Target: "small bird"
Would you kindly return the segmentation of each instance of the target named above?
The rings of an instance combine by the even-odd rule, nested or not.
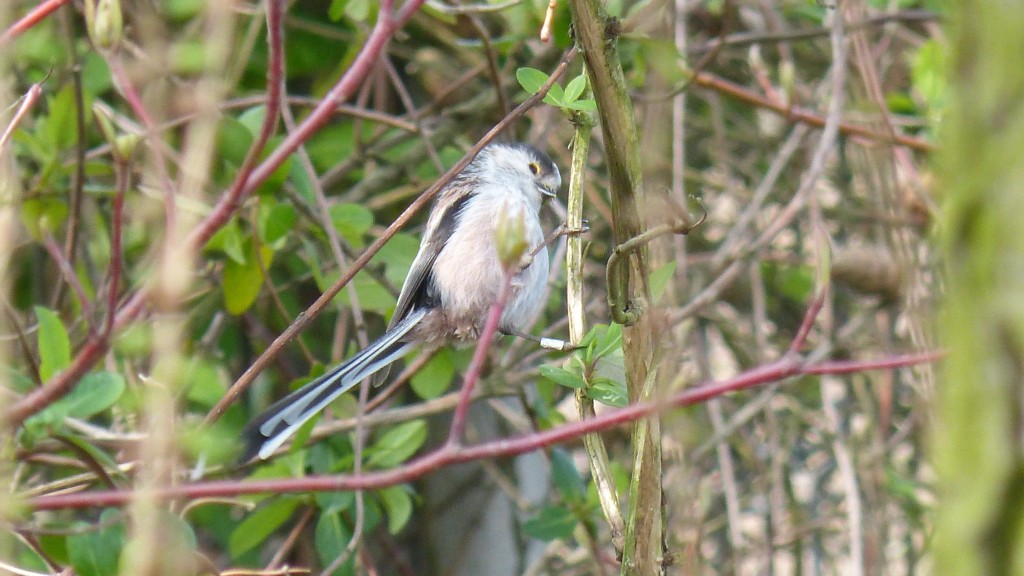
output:
[[[516,335],[543,306],[549,264],[539,214],[544,197],[554,197],[561,184],[560,172],[552,160],[537,148],[523,143],[495,143],[483,148],[474,160],[440,191],[429,215],[420,247],[399,295],[396,309],[384,335],[360,352],[280,400],[248,424],[243,433],[248,445],[242,461],[248,461],[255,455],[265,460],[304,424],[328,404],[366,378],[376,375],[379,384],[391,364],[417,345],[436,346],[475,340],[479,335],[489,311],[498,298],[505,279],[505,269],[498,257],[495,234],[499,222],[506,218],[521,218],[526,244],[536,251],[531,260],[513,276],[510,294],[500,320],[499,331]]]

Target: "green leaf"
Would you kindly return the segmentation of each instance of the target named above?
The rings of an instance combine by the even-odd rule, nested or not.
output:
[[[577,523],[577,518],[569,509],[558,506],[549,506],[542,509],[538,516],[525,522],[523,526],[523,531],[530,536],[536,538],[547,541],[570,538]]]
[[[596,101],[592,99],[585,99],[583,100],[579,100],[565,104],[564,107],[573,110],[588,112],[596,110]]]
[[[225,305],[228,312],[237,316],[246,311],[255,301],[263,285],[263,269],[269,269],[273,254],[272,250],[265,246],[261,246],[259,252],[263,263],[261,268],[252,242],[247,242],[246,258],[243,264],[230,259],[225,263],[222,288]]]
[[[369,467],[393,467],[403,462],[413,455],[422,445],[426,439],[427,433],[427,426],[425,420],[414,420],[399,425],[387,431],[370,449],[371,454],[367,462]]]
[[[528,67],[523,67],[516,70],[516,77],[520,84],[530,95],[538,93],[543,85],[547,82],[549,75],[539,70]]]
[[[351,203],[331,205],[328,210],[333,224],[338,233],[352,246],[358,248],[363,247],[363,236],[371,227],[374,221],[372,212],[360,205]]]
[[[236,219],[232,219],[212,236],[205,246],[206,250],[218,250],[222,252],[232,260],[240,264],[246,263],[245,243],[245,238]]]
[[[414,392],[422,399],[426,400],[438,397],[448,388],[455,373],[455,367],[451,351],[443,347],[432,359],[412,376],[410,384]]]
[[[583,500],[585,494],[585,485],[570,455],[563,449],[559,447],[554,447],[551,452],[552,480],[565,500],[570,502]]]
[[[47,381],[54,375],[69,366],[71,357],[70,342],[67,332],[58,315],[54,311],[37,305],[34,309],[39,324],[37,338],[40,360],[40,375],[43,381]]]
[[[586,357],[586,364],[614,352],[621,351],[621,325],[612,323],[611,325],[603,324],[597,324],[590,330],[581,343],[582,346],[587,346],[588,350]]]
[[[649,285],[653,303],[656,305],[663,295],[667,287],[668,283],[676,269],[676,262],[671,260],[649,274]]]
[[[68,417],[79,418],[87,418],[111,407],[120,399],[125,389],[125,380],[121,375],[110,372],[92,372],[84,376],[68,395],[48,406],[41,412],[33,416],[26,422],[26,426],[31,428],[58,424]]]
[[[86,529],[68,536],[67,541],[68,558],[77,575],[82,576],[107,576],[118,573],[118,561],[125,543],[125,529],[123,523],[117,519],[121,511],[108,509],[103,511],[98,522],[92,527],[99,526],[98,530]]]
[[[238,121],[247,128],[251,137],[255,138],[260,132],[266,113],[266,106],[261,104],[248,109],[238,116]]]
[[[578,100],[583,93],[586,87],[586,78],[585,73],[581,73],[581,74],[569,82],[565,88],[564,99],[565,104],[568,105]]]
[[[330,565],[344,553],[351,536],[351,531],[340,512],[322,513],[319,518],[315,529],[314,540],[316,550],[321,562],[325,567]],[[354,553],[338,569],[330,573],[322,572],[323,576],[341,576],[354,574]]]
[[[112,86],[112,78],[107,60],[95,51],[90,51],[83,56],[82,79],[82,83],[84,91],[91,96],[97,96],[109,90]],[[86,106],[87,126],[91,115],[92,106]]]
[[[392,535],[396,535],[407,523],[412,514],[413,506],[412,497],[408,488],[402,485],[397,485],[379,491],[378,495],[388,518],[388,530]]]
[[[272,245],[275,249],[281,246],[273,246],[290,232],[297,219],[297,213],[294,207],[288,203],[278,203],[269,197],[261,203],[260,218],[260,235],[266,245]]]
[[[355,503],[355,492],[341,491],[343,492],[318,492],[314,494],[314,498],[319,508],[325,513],[334,513],[352,508]]]
[[[243,520],[230,535],[228,543],[229,550],[233,558],[237,558],[255,547],[265,544],[266,539],[290,518],[299,503],[299,499],[286,497],[274,501],[258,509]]]
[[[539,369],[541,375],[545,378],[562,386],[577,389],[583,388],[586,384],[582,376],[578,373],[567,370],[563,368],[547,365],[541,365]]]
[[[624,383],[618,382],[605,378],[597,378],[587,390],[587,396],[593,400],[614,407],[624,407],[628,405],[628,394]]]
[[[46,233],[56,234],[61,228],[68,215],[68,205],[63,201],[53,198],[38,197],[27,199],[22,203],[20,213],[22,222],[33,239],[42,240]]]
[[[564,93],[562,87],[557,83],[553,83],[544,98],[543,102],[560,107],[565,107],[566,105],[564,101]]]
[[[193,357],[186,367],[183,380],[187,387],[187,399],[207,407],[212,407],[222,398],[227,389],[226,384],[219,371],[219,365],[204,358],[198,357]]]
[[[59,401],[66,405],[66,416],[84,419],[101,412],[113,405],[122,395],[126,386],[124,378],[119,374],[103,371],[86,374],[70,393]]]
[[[46,118],[46,139],[53,149],[58,151],[72,146],[77,140],[77,125],[76,118],[77,114],[75,100],[74,87],[73,83],[67,83],[64,88],[53,97],[48,100],[49,114]]]
[[[239,120],[230,116],[223,116],[218,125],[216,148],[220,157],[235,166],[240,166],[244,160],[253,142],[254,138],[248,127]]]

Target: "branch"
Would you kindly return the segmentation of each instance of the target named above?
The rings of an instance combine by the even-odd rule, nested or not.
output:
[[[45,18],[62,6],[71,0],[45,0],[16,22],[0,35],[0,47],[13,40]]]
[[[676,393],[662,402],[647,402],[608,412],[594,418],[560,426],[546,431],[497,440],[469,447],[447,445],[399,468],[356,475],[334,475],[248,481],[225,480],[187,484],[160,489],[157,494],[160,499],[227,497],[249,494],[270,493],[274,494],[378,489],[412,481],[445,466],[479,460],[513,456],[577,439],[583,435],[613,428],[672,409],[693,405],[729,393],[758,387],[803,375],[839,374],[900,368],[937,361],[945,355],[940,350],[926,353],[894,356],[878,360],[824,362],[806,365],[799,356],[788,354],[778,360],[728,379],[707,383]],[[82,493],[48,495],[27,499],[27,505],[35,511],[124,505],[134,498],[132,490],[110,490]]]

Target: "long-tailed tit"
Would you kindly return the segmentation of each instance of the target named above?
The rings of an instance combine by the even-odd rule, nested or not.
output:
[[[247,425],[244,433],[247,444],[246,461],[256,454],[264,460],[320,410],[364,379],[386,371],[390,364],[419,344],[434,346],[477,339],[489,310],[498,298],[506,277],[497,253],[495,231],[502,218],[522,218],[527,245],[540,248],[529,263],[513,277],[511,291],[500,320],[499,331],[508,334],[518,333],[543,305],[549,265],[539,214],[544,196],[554,196],[562,182],[558,168],[546,154],[527,144],[490,144],[441,191],[429,215],[421,245],[401,290],[395,311],[385,334],[359,353],[280,400]]]

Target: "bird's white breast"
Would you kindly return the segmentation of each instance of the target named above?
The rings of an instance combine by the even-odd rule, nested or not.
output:
[[[438,255],[434,265],[434,280],[442,299],[442,307],[450,321],[472,323],[479,331],[490,308],[499,297],[504,275],[496,250],[495,233],[499,221],[503,218],[523,218],[526,241],[531,250],[542,242],[544,237],[536,209],[522,194],[511,193],[507,190],[484,190],[463,207],[452,235]],[[531,264],[513,278],[511,294],[502,316],[501,329],[520,330],[542,305],[549,266],[547,250],[543,249],[534,258]]]

